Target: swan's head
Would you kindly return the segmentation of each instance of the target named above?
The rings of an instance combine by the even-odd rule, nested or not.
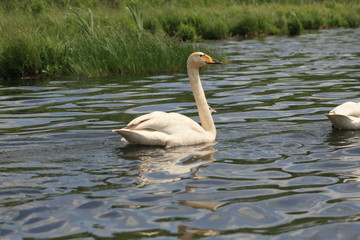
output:
[[[194,52],[189,56],[187,61],[187,65],[192,67],[195,68],[200,68],[206,65],[207,64],[221,64],[221,62],[218,62],[208,55],[202,52]]]

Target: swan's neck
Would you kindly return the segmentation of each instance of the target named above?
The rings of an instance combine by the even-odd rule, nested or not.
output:
[[[214,136],[216,136],[216,130],[207,101],[205,95],[200,79],[199,73],[199,69],[197,68],[192,67],[188,65],[188,73],[190,81],[190,83],[198,110],[199,115],[201,124],[204,129],[205,130],[210,133]]]

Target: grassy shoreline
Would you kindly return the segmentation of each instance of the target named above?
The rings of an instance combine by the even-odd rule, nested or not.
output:
[[[149,73],[177,71],[184,66],[187,56],[194,50],[212,51],[201,46],[190,43],[213,39],[240,38],[279,34],[298,35],[304,31],[338,27],[355,28],[360,27],[360,3],[355,0],[304,0],[300,1],[290,0],[226,0],[222,1],[210,0],[168,0],[136,1],[106,0],[102,1],[82,0],[60,0],[56,1],[44,0],[6,0],[0,2],[0,79],[64,75],[83,75],[88,76],[136,73]]]

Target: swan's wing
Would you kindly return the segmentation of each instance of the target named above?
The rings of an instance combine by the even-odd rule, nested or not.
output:
[[[181,130],[190,129],[197,132],[202,133],[204,132],[203,128],[197,123],[189,117],[176,113],[169,113],[157,111],[155,112],[149,113],[136,118],[129,123],[126,128],[132,130],[145,130],[162,132],[168,134],[175,134]]]
[[[360,103],[350,102],[346,102],[338,106],[329,112],[329,115],[335,114],[337,115],[341,115],[355,117],[360,117]]]
[[[148,114],[142,115],[134,119],[130,122],[128,123],[127,128],[135,128],[140,127],[142,123],[146,122],[155,118],[161,118],[166,117],[167,113],[159,111],[155,111]]]
[[[169,120],[170,113],[163,112],[159,111],[156,111],[151,113],[140,116],[134,119],[128,124],[126,128],[134,130],[142,130],[147,129],[149,130],[160,131],[165,128],[169,125]]]

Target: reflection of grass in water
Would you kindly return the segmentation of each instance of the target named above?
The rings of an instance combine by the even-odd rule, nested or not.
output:
[[[73,8],[64,1],[56,1],[36,0],[32,1],[1,1],[0,6],[2,17],[0,23],[0,78],[47,75],[105,75],[131,73],[149,73],[169,71],[175,71],[184,66],[187,57],[194,47],[181,41],[197,41],[205,39],[221,39],[233,36],[248,37],[261,35],[282,34],[298,35],[305,30],[336,27],[360,27],[360,5],[355,1],[302,1],[300,5],[297,1],[247,1],[240,4],[236,0],[217,1],[213,0],[201,1],[150,1],[131,1],[121,2],[111,1],[108,5],[93,1],[81,0],[72,2]]]

